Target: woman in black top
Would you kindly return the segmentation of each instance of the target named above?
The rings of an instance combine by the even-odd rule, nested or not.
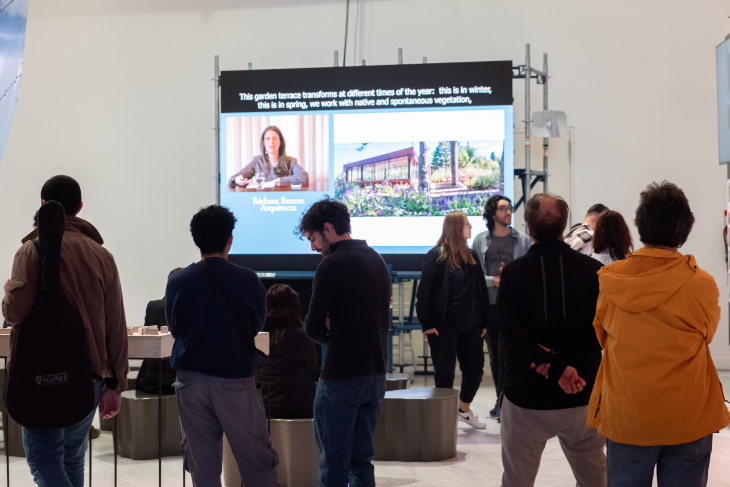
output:
[[[442,234],[436,246],[428,252],[423,264],[421,282],[418,288],[416,310],[429,344],[435,371],[435,386],[442,388],[453,388],[457,356],[459,361],[462,378],[459,407],[459,420],[479,429],[485,428],[487,424],[471,411],[470,406],[479,387],[483,373],[484,357],[481,338],[486,334],[488,298],[485,276],[476,253],[467,247],[467,241],[471,236],[471,226],[464,212],[451,212],[445,216]]]
[[[315,344],[305,336],[300,315],[299,295],[288,285],[276,284],[268,290],[266,299],[267,315],[264,330],[270,334],[269,355],[271,372],[269,384],[267,374],[263,373],[262,395],[265,406],[270,396],[271,417],[281,419],[312,418],[314,397],[316,388],[314,377],[317,364],[317,354]]]

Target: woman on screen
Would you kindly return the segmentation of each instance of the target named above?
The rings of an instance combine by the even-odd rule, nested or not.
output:
[[[263,130],[260,144],[262,155],[254,157],[252,161],[229,179],[229,187],[239,186],[244,187],[258,174],[263,174],[265,182],[275,182],[277,186],[282,183],[297,183],[308,182],[308,174],[298,163],[296,158],[288,157],[285,152],[286,146],[284,138],[279,128],[275,126],[269,126]]]
[[[421,281],[417,291],[417,315],[429,342],[435,373],[435,387],[440,388],[452,388],[455,376],[456,361],[458,357],[462,378],[459,399],[458,419],[478,429],[486,429],[486,424],[469,408],[478,390],[483,373],[484,361],[482,338],[486,334],[489,302],[485,277],[478,255],[466,245],[471,235],[471,226],[465,213],[456,211],[447,214],[444,221],[442,234],[436,246],[428,252],[423,263]]]

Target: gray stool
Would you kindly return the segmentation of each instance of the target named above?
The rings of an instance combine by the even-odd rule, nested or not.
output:
[[[409,378],[408,374],[402,373],[386,373],[386,391],[399,390],[408,389],[409,385]]]
[[[437,388],[411,388],[411,389],[386,392],[376,430],[374,441],[374,460],[385,461],[420,462],[441,461],[456,457],[457,430],[458,390]]]
[[[158,459],[158,395],[133,390],[123,392],[120,411],[117,417],[117,440],[120,456],[136,460]],[[162,395],[162,456],[179,456],[183,453],[181,445],[182,437],[180,427],[178,410],[175,395]]]
[[[317,487],[317,474],[320,463],[319,452],[314,435],[313,419],[271,419],[271,436],[272,444],[279,456],[279,464],[277,468],[277,473],[282,487]],[[228,441],[224,435],[223,448],[223,468],[224,486],[229,487],[237,487],[241,485],[240,475]]]

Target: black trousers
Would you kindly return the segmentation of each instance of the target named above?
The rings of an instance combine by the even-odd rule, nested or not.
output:
[[[506,358],[508,346],[505,340],[500,337],[499,330],[499,325],[497,320],[496,305],[490,305],[488,311],[488,331],[484,338],[487,343],[489,354],[489,363],[498,399],[502,391],[506,370]]]
[[[427,337],[435,372],[435,387],[440,388],[453,388],[457,358],[458,358],[462,375],[462,379],[459,398],[462,402],[471,403],[477,393],[483,373],[484,363],[484,356],[481,337],[481,328],[476,325],[469,330],[460,332],[454,327],[446,325],[438,328],[439,336],[428,333]]]

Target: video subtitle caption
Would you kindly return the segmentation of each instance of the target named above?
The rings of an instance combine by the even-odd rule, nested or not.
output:
[[[444,86],[436,88],[401,88],[393,90],[374,89],[370,90],[361,90],[357,89],[336,91],[298,92],[285,93],[281,92],[253,93],[239,93],[240,100],[255,102],[258,110],[298,110],[340,108],[353,108],[425,106],[472,105],[471,94],[492,95],[492,90],[490,86],[474,86],[470,87],[456,86]]]

